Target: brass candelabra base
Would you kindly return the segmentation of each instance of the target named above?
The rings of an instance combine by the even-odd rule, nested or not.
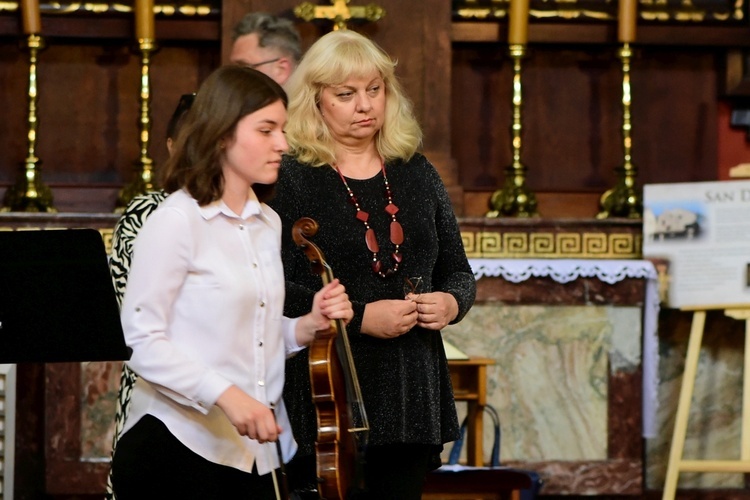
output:
[[[619,178],[614,187],[606,191],[600,199],[600,204],[601,210],[597,215],[597,219],[604,219],[612,217],[637,218],[641,218],[643,214],[642,196],[635,186],[635,175],[631,165],[631,168],[623,167],[616,169]]]
[[[491,218],[504,217],[533,217],[538,216],[536,195],[528,189],[525,183],[525,167],[512,167],[507,169],[505,181],[503,187],[492,194],[489,201],[490,210],[485,216]]]
[[[6,191],[3,206],[0,210],[2,212],[42,212],[53,213],[57,212],[53,205],[53,196],[50,188],[41,181],[39,175],[39,159],[27,161],[23,173],[17,182]]]
[[[153,179],[153,164],[150,158],[136,162],[136,167],[138,174],[131,183],[126,185],[120,190],[116,204],[115,212],[122,213],[133,198],[140,195],[156,189]]]

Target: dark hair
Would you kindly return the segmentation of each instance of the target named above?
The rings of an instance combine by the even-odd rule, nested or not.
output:
[[[176,139],[172,156],[168,159],[161,173],[161,184],[168,194],[184,187],[201,205],[206,205],[221,198],[224,186],[222,163],[224,153],[223,143],[234,136],[237,123],[244,117],[280,100],[286,108],[287,96],[283,89],[269,77],[258,71],[244,66],[228,65],[215,70],[204,82],[197,93],[194,102]],[[274,185],[255,184],[253,188],[260,201],[267,201],[273,192]]]
[[[187,112],[191,107],[195,97],[195,93],[191,93],[189,94],[183,94],[180,98],[178,104],[173,113],[167,125],[166,135],[166,139],[175,139],[184,121],[184,118]]]
[[[255,33],[258,37],[260,47],[273,47],[293,58],[294,63],[298,63],[302,56],[301,43],[301,38],[293,23],[288,19],[267,13],[255,12],[245,15],[234,27],[232,34],[232,42],[236,41],[239,37]]]

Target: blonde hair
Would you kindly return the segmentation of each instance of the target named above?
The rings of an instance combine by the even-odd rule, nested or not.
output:
[[[364,36],[349,30],[340,30],[328,33],[313,44],[303,57],[302,61],[287,83],[287,89],[290,97],[288,121],[285,131],[291,154],[302,162],[317,166],[335,163],[335,141],[322,117],[318,106],[323,88],[341,84],[351,77],[365,77],[376,71],[384,81],[386,99],[384,124],[375,137],[377,151],[385,161],[397,159],[409,160],[421,144],[422,136],[421,128],[413,114],[412,103],[405,94],[395,75],[396,63],[376,44]]]

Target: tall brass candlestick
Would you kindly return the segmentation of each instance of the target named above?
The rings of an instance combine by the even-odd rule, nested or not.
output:
[[[522,103],[521,62],[526,50],[525,44],[510,44],[510,55],[514,62],[513,95],[512,101],[513,107],[512,142],[513,154],[512,165],[505,169],[505,179],[502,189],[494,192],[490,199],[490,211],[485,215],[489,217],[511,216],[524,217],[538,216],[536,196],[526,187],[526,174],[527,168],[521,163],[522,139],[522,117],[521,113]]]
[[[53,205],[53,199],[51,191],[41,180],[39,165],[41,161],[36,155],[36,141],[38,121],[37,116],[37,61],[38,53],[43,47],[42,37],[37,34],[28,34],[29,64],[28,107],[28,147],[23,174],[16,184],[6,191],[3,207],[0,211],[57,212]]]
[[[622,99],[623,115],[623,123],[622,127],[624,162],[623,166],[615,169],[617,180],[615,186],[604,193],[600,200],[601,211],[597,214],[597,218],[602,219],[612,217],[641,218],[643,213],[642,198],[635,185],[637,170],[632,162],[632,140],[631,105],[630,62],[632,55],[629,43],[625,42],[618,53],[622,61],[623,83],[623,95]]]
[[[157,49],[153,39],[146,39],[142,38],[138,40],[141,57],[140,102],[139,134],[140,156],[136,163],[138,174],[135,180],[127,185],[120,191],[117,202],[116,211],[122,211],[135,196],[155,190],[153,174],[153,161],[149,154],[150,131],[151,127],[150,104],[151,96],[150,73],[150,62],[151,54]]]

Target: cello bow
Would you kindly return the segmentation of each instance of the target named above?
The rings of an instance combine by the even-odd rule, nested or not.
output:
[[[316,463],[318,479],[318,491],[321,498],[328,500],[345,500],[349,492],[364,489],[364,452],[367,442],[369,427],[349,341],[343,320],[331,320],[331,326],[327,332],[319,332],[309,347],[309,368],[312,397],[317,413]],[[334,278],[332,270],[326,262],[320,249],[308,239],[317,233],[319,224],[314,220],[305,216],[294,223],[293,230],[293,240],[304,252],[311,264],[312,271],[321,276],[324,285],[330,283]]]

